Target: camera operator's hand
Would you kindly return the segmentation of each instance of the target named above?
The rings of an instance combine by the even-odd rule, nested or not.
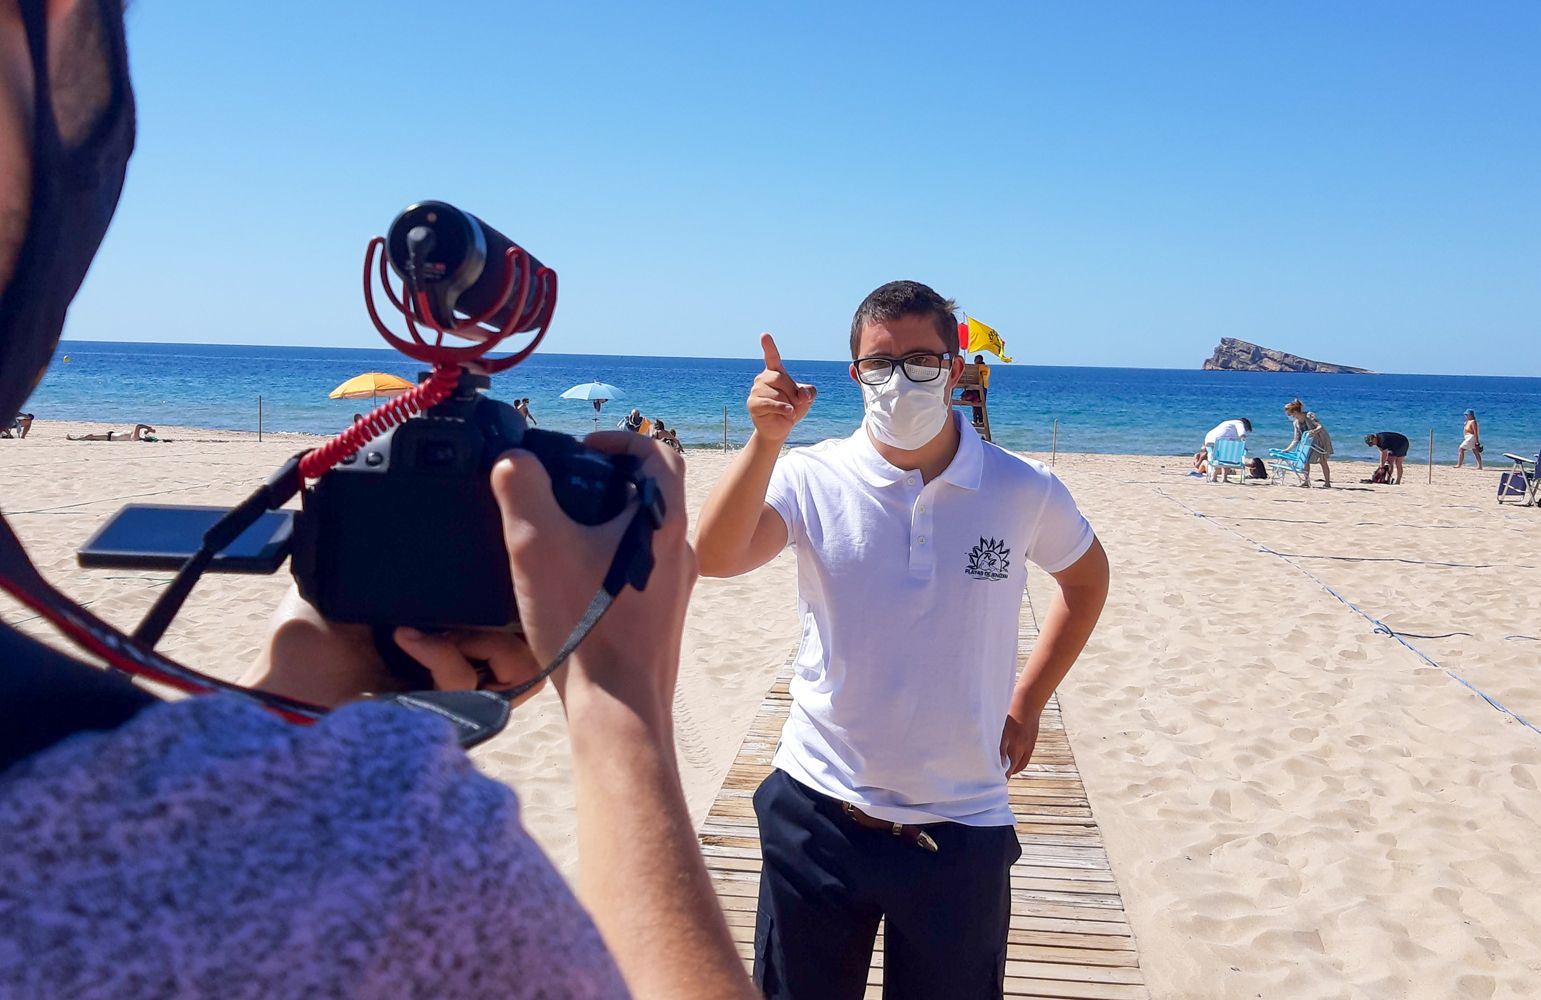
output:
[[[640,460],[642,473],[655,479],[667,509],[665,520],[651,540],[656,565],[643,592],[627,587],[554,679],[569,713],[588,706],[585,699],[598,695],[630,706],[646,724],[668,733],[685,607],[696,577],[694,554],[687,542],[682,458],[652,440],[626,431],[591,434],[585,444],[611,454],[632,454]],[[501,509],[516,598],[529,647],[540,662],[548,664],[588,607],[613,558],[622,535],[636,511],[635,503],[607,524],[588,528],[566,517],[553,497],[549,476],[533,454],[515,450],[502,457],[492,471],[492,489]]]
[[[402,684],[383,663],[368,626],[340,624],[326,620],[291,587],[275,612],[273,628],[258,658],[241,682],[246,686],[333,708],[371,692],[400,690]],[[535,677],[539,669],[532,652],[519,636],[496,630],[464,629],[433,635],[399,627],[393,635],[398,645],[427,669],[437,690],[467,690],[481,686],[491,690],[506,689]],[[491,681],[479,677],[472,660],[484,661]],[[541,689],[539,684],[511,704],[518,706]]]
[[[393,634],[396,643],[429,671],[437,690],[505,690],[530,680],[538,674],[540,667],[527,644],[516,634],[485,629],[460,629],[438,634],[425,633],[409,627],[398,627]],[[545,685],[542,681],[510,703],[515,707],[527,700]],[[492,680],[485,682],[472,661],[483,661]]]
[[[765,369],[756,377],[746,403],[756,434],[777,445],[785,441],[795,424],[806,415],[816,396],[816,388],[810,384],[796,383],[787,371],[771,334],[762,332],[761,340]]]
[[[682,458],[655,441],[626,431],[592,434],[585,443],[600,451],[638,456],[643,473],[655,478],[667,508],[664,524],[652,537],[655,566],[642,592],[626,587],[562,669],[552,675],[568,716],[578,812],[579,891],[635,997],[750,997],[755,995],[737,955],[697,846],[675,762],[671,712],[686,604],[696,577],[695,557],[687,541]],[[637,508],[634,503],[608,524],[586,528],[569,519],[557,505],[547,473],[532,453],[508,452],[495,466],[490,480],[501,511],[519,612],[532,651],[541,663],[549,663],[590,603]]]

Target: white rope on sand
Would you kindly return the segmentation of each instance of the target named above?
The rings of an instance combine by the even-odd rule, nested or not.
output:
[[[1314,574],[1285,555],[1266,546],[1237,529],[1224,524],[1157,487],[1155,492],[1219,529],[1233,533],[1256,547],[1258,551],[1276,557],[1308,578],[1354,613],[1370,623],[1374,632],[1388,635],[1428,665],[1439,670],[1475,694],[1497,711],[1510,717],[1524,727],[1541,736],[1541,729],[1513,711],[1454,671],[1442,665],[1410,642],[1402,635],[1346,598]]]

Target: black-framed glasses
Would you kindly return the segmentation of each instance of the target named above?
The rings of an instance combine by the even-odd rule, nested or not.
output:
[[[907,355],[900,359],[884,356],[871,356],[856,359],[855,364],[858,380],[863,384],[876,386],[887,383],[898,367],[911,382],[922,383],[934,381],[950,368],[951,353],[918,352]]]

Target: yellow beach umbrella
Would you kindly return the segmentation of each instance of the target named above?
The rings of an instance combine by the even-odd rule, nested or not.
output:
[[[390,397],[402,394],[414,388],[413,384],[397,376],[384,373],[372,372],[358,375],[344,382],[329,393],[329,398],[355,400],[368,399],[373,400],[381,396]]]

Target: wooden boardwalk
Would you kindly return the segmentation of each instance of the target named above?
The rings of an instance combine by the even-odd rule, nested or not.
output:
[[[1008,783],[1023,855],[1012,869],[1013,908],[1008,941],[1005,995],[1011,997],[1129,1000],[1148,997],[1139,969],[1139,957],[1116,885],[1071,752],[1055,698],[1043,715],[1032,765]],[[736,944],[746,963],[752,963],[760,852],[751,796],[771,768],[771,761],[790,703],[788,689],[791,667],[790,657],[758,712],[700,832],[701,847]],[[879,929],[866,996],[881,996],[883,934]],[[1026,623],[1020,633],[1019,658],[1026,658],[1037,631]]]

